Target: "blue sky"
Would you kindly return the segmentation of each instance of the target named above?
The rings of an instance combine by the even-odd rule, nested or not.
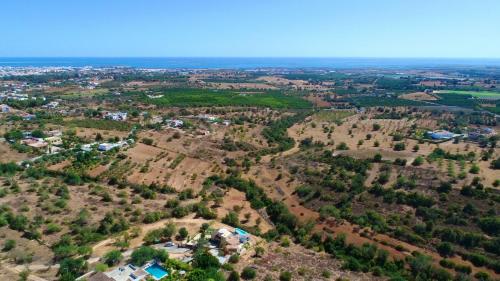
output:
[[[1,0],[0,5],[0,56],[97,56],[238,57],[469,57],[500,58],[500,1],[495,0],[247,0],[32,0]]]

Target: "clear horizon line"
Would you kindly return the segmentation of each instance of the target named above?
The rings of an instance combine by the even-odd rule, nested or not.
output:
[[[409,57],[403,56],[394,57],[380,56],[381,57],[373,56],[0,56],[0,58],[48,58],[118,58],[153,58],[151,59],[160,58],[176,58],[181,59],[185,58],[190,59],[436,59],[451,60],[456,59],[479,60],[483,60],[487,59],[492,60],[500,60],[500,57],[447,57],[431,56],[427,57],[421,56]]]

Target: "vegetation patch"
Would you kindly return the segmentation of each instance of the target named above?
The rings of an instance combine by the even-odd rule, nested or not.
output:
[[[305,108],[311,108],[310,102],[295,95],[282,93],[277,91],[267,91],[262,93],[240,92],[222,90],[196,89],[170,89],[164,92],[162,97],[156,98],[146,98],[147,102],[160,106],[198,107],[201,106],[238,106],[259,107],[282,108],[296,109]]]

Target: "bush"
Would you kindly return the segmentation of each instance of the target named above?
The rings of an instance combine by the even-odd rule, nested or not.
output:
[[[15,248],[16,246],[16,241],[11,239],[7,239],[9,240],[6,240],[2,249],[2,251],[6,252],[11,250]]]
[[[396,158],[393,163],[394,163],[394,165],[402,166],[406,166],[407,162],[407,160],[406,159]]]
[[[419,156],[417,157],[416,157],[412,163],[413,166],[419,166],[423,164],[424,162],[424,161],[423,157]]]
[[[94,268],[95,271],[100,272],[104,272],[108,271],[109,268],[107,264],[101,263],[97,263]]]
[[[477,164],[473,164],[469,170],[470,173],[473,174],[478,174],[480,170],[479,166]]]
[[[484,272],[478,272],[473,276],[476,278],[480,281],[487,281],[491,280],[489,274]]]
[[[456,265],[453,261],[446,259],[441,259],[439,263],[442,267],[449,268],[451,269],[455,267]]]
[[[492,170],[493,169],[500,169],[500,157],[498,158],[497,159],[492,161],[490,166]]]
[[[446,257],[450,257],[454,255],[454,250],[452,245],[448,242],[442,242],[437,246],[437,250],[441,256]]]
[[[281,245],[283,247],[289,247],[290,245],[290,239],[289,241],[288,237],[283,237],[281,240],[280,246]]]
[[[245,267],[241,273],[241,277],[246,280],[251,280],[255,278],[256,276],[256,270],[250,267]]]
[[[153,139],[149,138],[143,138],[142,140],[142,144],[143,143],[147,145],[151,145],[149,146],[153,145],[154,141]]]
[[[61,231],[61,227],[58,225],[54,223],[49,223],[46,228],[45,233],[46,234],[51,234],[56,233]]]
[[[123,258],[122,254],[120,251],[116,250],[113,250],[105,254],[103,258],[105,263],[109,266],[112,266],[118,264]]]
[[[186,228],[184,227],[183,227],[179,229],[179,236],[183,241],[186,237],[187,239],[187,237],[189,234]]]
[[[192,262],[193,267],[201,269],[218,269],[220,268],[220,264],[217,258],[210,254],[207,250],[203,249],[198,249],[194,255],[193,260],[193,264]]]
[[[452,187],[451,183],[447,182],[441,182],[441,183],[437,190],[440,193],[449,193],[451,191]]]
[[[479,221],[479,225],[482,230],[488,234],[496,236],[500,235],[500,217],[496,216],[496,217],[491,216],[493,217],[485,217],[480,219]]]
[[[393,137],[393,141],[399,141],[403,140],[403,135],[399,134],[394,134]]]
[[[279,280],[282,281],[290,281],[292,277],[292,274],[288,271],[284,271],[283,273],[282,271],[279,277]]]
[[[151,247],[147,246],[142,246],[133,252],[131,256],[131,263],[137,266],[141,266],[145,264],[147,262],[153,259],[156,259],[163,262],[167,260],[168,258],[168,254],[166,251],[162,250],[157,250]]]
[[[489,263],[488,258],[480,254],[470,253],[472,254],[467,255],[467,259],[474,265],[478,267],[484,266],[488,264]]]
[[[395,144],[393,149],[395,150],[393,151],[404,151],[406,148],[405,143],[399,142],[401,143],[397,143]]]
[[[240,257],[239,254],[235,254],[231,255],[229,259],[229,263],[235,264],[239,262]]]
[[[461,272],[466,274],[470,274],[472,271],[471,267],[466,265],[457,265],[456,264],[455,269],[457,272]]]
[[[373,158],[373,162],[378,163],[382,161],[382,155],[379,153],[377,153]]]
[[[153,223],[158,221],[164,217],[164,214],[160,212],[147,212],[144,217],[143,222],[147,224]]]
[[[77,258],[75,259],[71,258],[67,258],[63,260],[62,260],[58,271],[59,279],[61,281],[71,281],[84,274],[87,270],[87,263],[84,258]]]
[[[239,281],[240,279],[240,278],[239,274],[235,271],[231,271],[231,272],[228,277],[227,280],[228,281]]]
[[[238,214],[232,211],[230,211],[222,220],[222,222],[229,225],[234,227],[238,227],[239,225],[239,221]]]
[[[336,146],[336,149],[339,150],[349,150],[349,148],[345,142],[342,142]]]

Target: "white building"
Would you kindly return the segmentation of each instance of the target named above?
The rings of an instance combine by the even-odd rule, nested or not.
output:
[[[121,146],[117,143],[101,143],[100,145],[99,143],[98,150],[101,151],[108,151],[116,147],[120,147]]]
[[[59,106],[59,102],[55,101],[52,101],[45,105],[46,108],[50,109],[54,109],[58,107]]]
[[[120,148],[124,146],[126,146],[130,143],[127,141],[119,141],[121,142],[113,143],[102,143],[98,145],[98,150],[101,151],[108,151],[114,148]],[[132,141],[134,140],[130,140],[128,141]]]
[[[104,118],[116,121],[126,121],[127,119],[127,113],[125,112],[107,112],[104,114]]]
[[[11,110],[10,106],[9,106],[5,104],[1,104],[0,107],[1,112],[4,113],[9,113]]]
[[[178,128],[183,126],[184,124],[185,123],[181,120],[173,119],[168,119],[170,120],[166,120],[167,125],[171,127]]]

